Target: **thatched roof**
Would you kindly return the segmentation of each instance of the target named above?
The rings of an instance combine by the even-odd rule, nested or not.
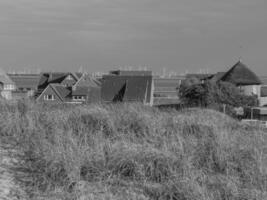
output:
[[[221,77],[222,82],[223,81],[230,82],[238,86],[247,85],[260,85],[261,83],[261,81],[257,75],[252,71],[244,64],[240,61],[239,61],[228,71]]]

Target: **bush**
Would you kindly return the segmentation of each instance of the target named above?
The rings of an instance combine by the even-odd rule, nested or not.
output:
[[[226,82],[220,82],[206,81],[203,83],[195,81],[190,81],[192,82],[185,81],[181,86],[179,91],[179,95],[183,105],[190,107],[206,107],[213,108],[224,104],[233,107],[237,107],[256,106],[258,105],[257,96],[248,96],[244,95],[239,91],[237,87],[230,83]]]

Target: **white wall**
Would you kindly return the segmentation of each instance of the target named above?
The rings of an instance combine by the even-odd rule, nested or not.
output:
[[[249,86],[242,86],[241,90],[243,91],[245,95],[251,95],[253,94],[258,96],[259,104],[260,107],[266,105],[267,105],[267,97],[261,97],[261,87],[265,86],[266,88],[267,86],[265,85],[251,85]]]

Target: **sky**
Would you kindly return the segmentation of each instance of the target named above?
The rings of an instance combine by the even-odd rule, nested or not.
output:
[[[82,69],[91,72],[98,71],[105,72],[115,69],[129,67],[137,69],[145,67],[156,72],[160,72],[164,69],[168,71],[196,73],[202,71],[214,72],[226,70],[233,65],[240,59],[254,71],[259,74],[267,75],[267,0],[261,0],[119,0],[0,0],[0,67],[6,71],[15,70],[40,69],[44,71],[76,71]]]

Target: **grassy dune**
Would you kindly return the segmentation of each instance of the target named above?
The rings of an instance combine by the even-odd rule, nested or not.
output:
[[[20,161],[17,165],[25,174],[23,185],[32,199],[53,199],[140,200],[245,200],[260,200],[267,199],[267,133],[257,127],[243,125],[227,116],[211,110],[190,109],[179,112],[172,110],[159,111],[158,109],[135,104],[76,106],[40,106],[25,102],[13,103],[13,105],[2,102],[0,108],[0,132],[2,141],[14,145],[19,152],[18,156]]]

